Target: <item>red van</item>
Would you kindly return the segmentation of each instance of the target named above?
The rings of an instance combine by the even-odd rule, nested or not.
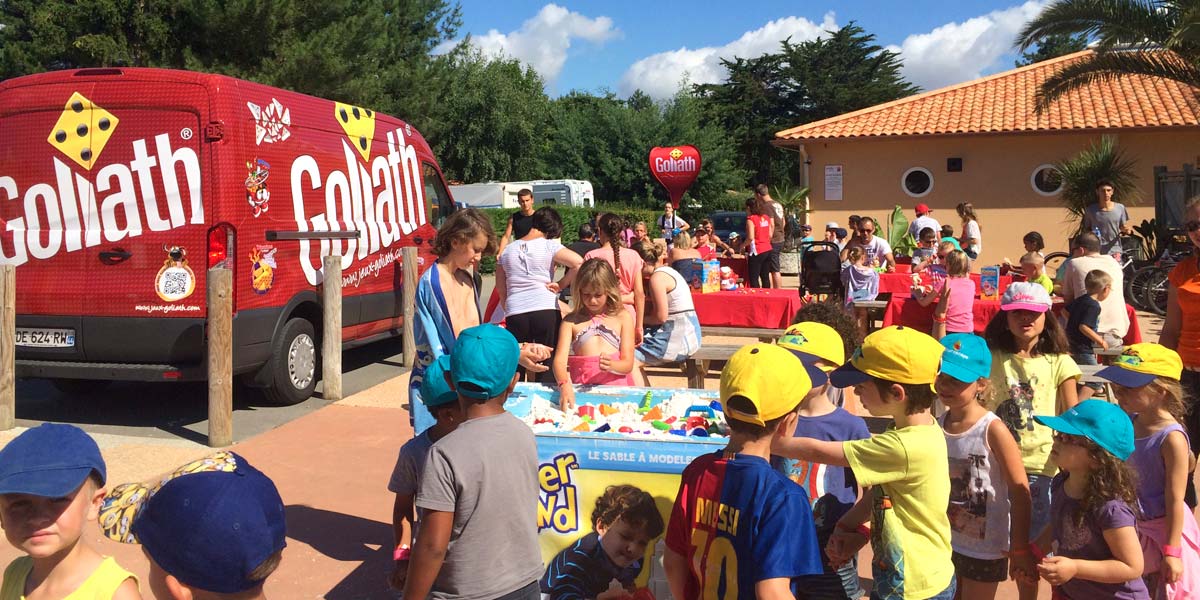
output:
[[[404,121],[366,109],[218,75],[157,69],[107,68],[51,72],[0,82],[0,263],[16,264],[17,376],[51,378],[64,390],[92,389],[102,380],[193,380],[206,378],[206,269],[225,264],[234,273],[233,371],[276,403],[295,403],[310,397],[318,375],[321,311],[322,256],[343,256],[343,339],[347,348],[400,333],[402,324],[402,246],[419,247],[421,270],[433,262],[430,252],[437,225],[454,208],[435,159],[423,136]]]

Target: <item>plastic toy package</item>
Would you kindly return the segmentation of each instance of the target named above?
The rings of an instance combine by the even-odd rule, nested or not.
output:
[[[627,438],[678,439],[682,437],[724,437],[728,435],[728,427],[719,401],[703,399],[688,391],[677,391],[655,403],[652,391],[647,391],[640,402],[623,401],[589,404],[580,403],[572,413],[563,412],[550,398],[532,397],[529,412],[522,419],[536,433],[568,432],[620,434]]]

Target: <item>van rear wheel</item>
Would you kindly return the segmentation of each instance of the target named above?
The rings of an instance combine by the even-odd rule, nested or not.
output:
[[[273,384],[264,390],[265,396],[269,403],[279,405],[293,405],[307,400],[312,394],[315,388],[317,376],[317,350],[314,329],[310,322],[301,318],[293,318],[285,324],[279,337],[274,341],[270,368],[273,378]]]

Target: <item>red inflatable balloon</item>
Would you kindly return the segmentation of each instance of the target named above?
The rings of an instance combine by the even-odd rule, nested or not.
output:
[[[685,192],[695,180],[701,168],[701,154],[695,147],[688,145],[667,147],[654,147],[649,154],[649,164],[651,172],[660,183],[667,189],[673,206],[678,208],[680,200]]]

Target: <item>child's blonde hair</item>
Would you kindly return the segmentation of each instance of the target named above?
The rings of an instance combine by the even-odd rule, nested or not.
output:
[[[591,289],[598,289],[604,292],[606,299],[604,315],[616,315],[623,307],[620,294],[619,281],[611,265],[603,259],[593,258],[585,261],[580,267],[571,286],[574,290],[572,304],[572,315],[584,314],[587,310],[581,299],[585,291]]]
[[[1044,265],[1044,260],[1042,256],[1035,252],[1030,252],[1025,254],[1021,257],[1020,262],[1022,265],[1027,264],[1031,264],[1037,266],[1040,270]]]
[[[1088,272],[1085,276],[1084,283],[1085,289],[1088,294],[1098,294],[1106,288],[1110,286],[1112,282],[1112,278],[1109,274],[1102,270],[1097,269]]]
[[[1187,427],[1184,420],[1188,410],[1188,401],[1185,395],[1180,381],[1162,376],[1157,376],[1152,383],[1166,391],[1166,399],[1163,406],[1181,426]]]
[[[663,519],[651,495],[637,487],[628,484],[609,486],[597,500],[592,515],[593,527],[598,523],[608,528],[620,518],[633,528],[640,529],[651,539],[658,537],[663,533],[665,526]]]
[[[950,276],[961,277],[969,275],[970,262],[968,257],[965,252],[956,249],[949,252],[946,257],[945,262],[947,272]]]
[[[944,241],[939,243],[937,252],[940,256],[944,251],[947,255],[948,254],[953,251],[958,250],[958,247],[953,243],[948,241]]]
[[[855,264],[861,260],[865,259],[865,253],[863,249],[859,247],[853,247],[849,249],[847,256],[848,263]]]
[[[693,249],[693,242],[691,236],[686,232],[681,232],[673,238],[673,243],[674,247],[681,250]]]

